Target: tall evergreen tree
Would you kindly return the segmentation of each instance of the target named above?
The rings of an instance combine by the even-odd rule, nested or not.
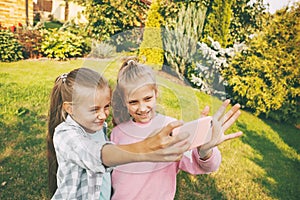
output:
[[[163,17],[160,15],[159,10],[160,6],[159,5],[159,0],[154,0],[151,5],[148,14],[145,25],[146,25],[145,28],[143,36],[143,40],[140,47],[139,52],[139,57],[144,58],[148,64],[153,64],[154,69],[160,70],[162,67],[164,56],[163,45],[161,33],[161,25],[163,22]]]
[[[212,40],[218,41],[224,48],[227,44],[227,42],[229,34],[230,20],[231,20],[232,12],[231,7],[234,2],[235,4],[235,0],[211,0],[209,4],[205,21],[204,29],[203,34],[203,41],[208,42],[207,38],[208,36],[212,38],[214,39]]]

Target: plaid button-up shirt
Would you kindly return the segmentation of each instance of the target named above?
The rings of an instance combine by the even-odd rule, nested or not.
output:
[[[103,138],[103,141],[96,141],[92,140],[90,135],[68,115],[67,120],[56,127],[53,139],[58,163],[57,180],[57,185],[58,187],[52,199],[79,199],[100,200],[100,191],[103,179],[103,173],[111,171],[113,168],[107,168],[103,165],[101,157],[101,151],[104,144],[110,143]]]

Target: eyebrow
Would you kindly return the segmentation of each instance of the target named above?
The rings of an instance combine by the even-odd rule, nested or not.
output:
[[[98,109],[102,106],[93,105],[89,107],[91,108],[89,109]],[[109,101],[108,103],[104,105],[104,107],[109,106],[111,106],[111,102]]]
[[[130,100],[127,102],[132,103],[138,102],[138,100]]]

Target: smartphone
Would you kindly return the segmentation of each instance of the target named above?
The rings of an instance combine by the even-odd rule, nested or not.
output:
[[[189,133],[189,137],[188,140],[190,141],[191,145],[189,149],[192,149],[199,146],[204,144],[210,141],[212,132],[211,130],[212,126],[212,118],[211,116],[207,116],[205,117],[199,118],[199,119],[184,123],[181,127],[175,128],[172,133],[172,135],[176,135],[185,132]]]

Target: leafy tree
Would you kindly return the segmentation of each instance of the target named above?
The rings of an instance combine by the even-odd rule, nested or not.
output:
[[[253,111],[257,114],[264,114],[278,120],[283,120],[291,122],[295,122],[299,117],[299,93],[300,95],[299,80],[300,68],[299,63],[300,47],[300,8],[299,3],[290,10],[284,9],[274,15],[265,27],[262,32],[257,33],[255,37],[249,42],[247,50],[243,51],[240,55],[235,57],[231,66],[222,72],[228,82],[230,94],[234,99]]]
[[[96,39],[101,41],[109,39],[111,36],[132,28],[142,26],[144,23],[146,17],[147,5],[139,0],[125,0],[121,1],[117,0],[88,0],[83,4],[86,6],[85,15],[88,21],[88,25],[87,30],[90,36]]]
[[[229,30],[230,28],[230,34],[228,40],[228,45],[232,45],[236,42],[241,42],[249,40],[249,36],[250,36],[256,32],[262,30],[264,21],[265,21],[266,15],[265,10],[266,8],[264,4],[263,5],[263,0],[257,0],[253,3],[249,3],[252,1],[250,0],[235,0],[235,4],[234,2],[231,7],[232,13],[232,15]]]

